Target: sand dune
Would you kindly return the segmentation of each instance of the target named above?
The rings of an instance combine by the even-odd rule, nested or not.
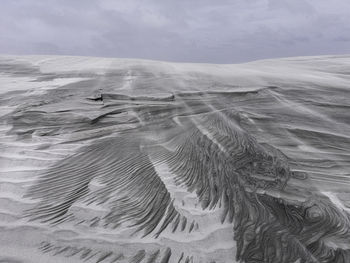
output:
[[[350,133],[349,118],[350,56],[303,57],[268,60],[232,65],[176,63],[127,59],[45,56],[1,56],[0,61],[0,262],[247,262],[350,262]]]

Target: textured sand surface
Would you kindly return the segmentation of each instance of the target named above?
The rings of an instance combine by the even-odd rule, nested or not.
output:
[[[1,56],[0,64],[0,262],[184,262],[243,262],[247,263],[270,262],[282,263],[299,262],[350,262],[350,56],[301,57],[259,61],[237,65],[185,64],[138,60],[77,57],[33,56],[17,57]]]

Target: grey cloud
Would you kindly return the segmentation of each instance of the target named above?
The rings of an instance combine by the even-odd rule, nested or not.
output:
[[[50,0],[46,1],[26,0],[5,0],[1,2],[0,17],[0,53],[29,54],[54,54],[127,57],[193,62],[232,63],[264,58],[301,55],[333,54],[350,53],[350,49],[344,40],[350,37],[350,3],[346,0],[327,1],[323,0],[266,0],[208,1],[185,0],[173,1],[168,0],[160,1],[114,0],[86,1]]]

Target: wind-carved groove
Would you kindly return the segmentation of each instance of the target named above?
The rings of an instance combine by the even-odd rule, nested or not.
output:
[[[202,204],[203,209],[207,208],[212,209],[218,204],[226,205],[223,221],[227,216],[232,223],[233,205],[228,205],[233,199],[234,188],[237,187],[237,183],[244,185],[251,189],[262,188],[282,187],[287,182],[290,173],[284,161],[277,159],[273,156],[263,147],[256,142],[254,138],[248,136],[244,131],[235,129],[235,128],[218,121],[218,116],[211,117],[206,117],[194,121],[188,118],[182,119],[185,123],[184,130],[175,137],[168,143],[168,147],[172,147],[174,151],[168,154],[166,161],[171,168],[172,172],[177,175],[176,179],[177,183],[186,185],[191,192],[195,190]],[[229,173],[236,173],[234,185],[232,185],[233,176]]]
[[[80,201],[87,204],[95,204],[108,206],[109,212],[103,217],[104,227],[115,228],[124,223],[129,227],[135,227],[135,233],[143,230],[143,237],[155,231],[154,236],[158,237],[176,217],[182,217],[174,207],[171,197],[164,184],[157,174],[150,160],[141,148],[141,144],[136,137],[128,139],[119,137],[102,141],[83,148],[80,152],[61,161],[52,167],[42,175],[37,183],[33,185],[27,194],[28,197],[41,199],[37,206],[27,211],[26,215],[32,220],[38,220],[55,224],[61,223],[68,220],[75,220],[74,215],[70,210],[75,202]],[[91,180],[96,180],[102,185],[101,189],[94,190],[90,189]],[[91,224],[99,224],[96,217]]]
[[[131,259],[130,263],[139,263],[144,259],[146,254],[145,250],[141,250]]]
[[[39,248],[42,252],[46,254],[50,254],[53,256],[62,256],[66,258],[75,257],[80,259],[84,261],[89,261],[98,263],[103,262],[107,262],[111,263],[126,259],[130,263],[141,263],[139,262],[152,263],[158,262],[163,263],[168,263],[172,255],[171,249],[167,246],[162,252],[160,249],[150,252],[148,256],[144,249],[138,251],[134,254],[128,257],[123,254],[116,251],[108,251],[86,248],[88,247],[80,247],[61,245],[55,245],[49,242],[44,241],[40,244]]]
[[[205,117],[181,118],[183,131],[169,142],[169,148],[174,147],[166,161],[177,178],[177,183],[186,185],[189,191],[195,191],[201,202],[203,209],[212,209],[218,204],[224,206],[224,212],[222,216],[222,223],[227,219],[234,224],[234,238],[237,243],[237,253],[236,260],[246,262],[322,262],[346,262],[350,255],[350,250],[334,247],[327,245],[327,239],[333,238],[350,241],[350,226],[349,215],[335,207],[323,194],[303,192],[305,201],[283,199],[274,197],[272,192],[286,193],[294,189],[285,189],[290,177],[299,178],[290,171],[287,157],[272,146],[260,144],[245,132],[234,119],[221,114],[209,114]]]
[[[80,149],[78,153],[59,162],[42,174],[38,182],[32,186],[27,195],[40,200],[39,205],[26,212],[31,220],[57,224],[70,220],[76,220],[71,208],[77,201],[107,207],[109,212],[100,219],[96,217],[89,223],[111,228],[117,228],[123,225],[136,228],[134,233],[142,231],[142,236],[152,235],[157,238],[167,227],[172,232],[192,232],[198,224],[178,212],[164,183],[157,173],[151,160],[168,165],[177,185],[185,186],[189,192],[195,192],[203,209],[214,209],[222,206],[221,222],[233,223],[234,239],[237,243],[236,260],[247,263],[266,262],[328,262],[345,263],[350,256],[350,251],[340,246],[332,246],[334,240],[350,241],[349,225],[349,215],[335,206],[331,201],[320,193],[294,188],[288,184],[290,179],[301,180],[306,178],[290,170],[287,157],[277,149],[267,144],[259,143],[241,127],[236,113],[227,111],[218,111],[213,113],[178,117],[176,121],[161,119],[163,126],[148,124],[151,117],[145,112],[139,116],[145,122],[147,127],[95,142],[89,146]],[[172,253],[170,247],[162,256],[158,253],[149,255],[148,251],[140,250],[134,257],[134,262],[162,260],[160,262],[169,262]],[[179,261],[186,262],[194,262],[193,256],[183,255]],[[98,182],[101,186],[97,189],[91,189],[92,181]],[[52,250],[51,246],[45,246],[45,250]],[[149,135],[158,134],[157,138]]]
[[[156,262],[156,261],[159,256],[160,252],[159,248],[158,250],[150,254],[149,258],[147,259],[146,263],[152,263]]]
[[[53,256],[63,256],[67,258],[72,257],[77,257],[82,260],[87,261],[95,258],[95,263],[104,261],[107,262],[114,262],[125,257],[119,253],[117,254],[112,251],[102,251],[85,247],[79,247],[63,245],[55,245],[51,243],[45,241],[40,244],[39,248],[43,253],[47,253]]]

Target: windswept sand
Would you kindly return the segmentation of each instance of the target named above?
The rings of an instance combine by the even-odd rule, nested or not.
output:
[[[200,262],[281,262],[350,262],[350,114],[350,56],[303,57],[267,60],[231,65],[176,63],[127,59],[45,56],[1,56],[0,64],[0,262]]]

